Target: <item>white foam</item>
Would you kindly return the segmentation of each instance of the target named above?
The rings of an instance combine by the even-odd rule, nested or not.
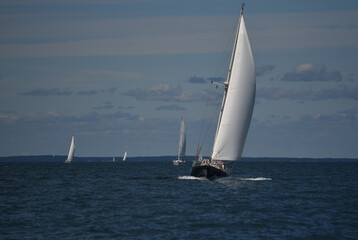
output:
[[[208,180],[206,178],[202,177],[198,178],[200,177],[188,176],[179,176],[178,179],[183,180]]]
[[[273,179],[269,178],[262,177],[259,177],[255,178],[241,178],[241,180],[248,181],[270,181]]]

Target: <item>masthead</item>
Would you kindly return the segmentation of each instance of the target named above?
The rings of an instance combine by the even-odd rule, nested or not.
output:
[[[242,3],[241,10],[241,16],[243,14],[243,10],[244,10],[245,3]]]

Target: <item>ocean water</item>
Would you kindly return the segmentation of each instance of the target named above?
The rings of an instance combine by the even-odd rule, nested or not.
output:
[[[83,162],[67,164],[61,163],[0,163],[0,239],[358,239],[358,162],[239,162],[230,177],[212,181],[189,177],[191,163],[173,167],[172,162],[128,162],[87,163]]]

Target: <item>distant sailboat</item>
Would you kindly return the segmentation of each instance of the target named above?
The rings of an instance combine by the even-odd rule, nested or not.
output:
[[[67,160],[66,159],[65,163],[71,163],[73,159],[75,150],[74,136],[73,134],[70,147]]]
[[[214,179],[218,177],[224,177],[230,174],[229,162],[240,160],[243,150],[253,111],[256,88],[256,81],[254,61],[248,36],[243,16],[244,3],[241,10],[237,32],[226,82],[224,84],[214,83],[217,85],[224,87],[224,93],[213,147],[210,159],[204,159],[198,162],[198,156],[200,153],[201,147],[198,148],[197,154],[192,166],[191,175],[198,177],[205,177],[209,179]]]
[[[126,161],[127,156],[127,152],[126,150],[123,157],[123,161]]]
[[[184,163],[185,161],[186,142],[186,134],[184,122],[183,118],[181,118],[180,127],[179,147],[178,152],[178,158],[175,160],[173,160],[173,164],[176,165],[177,165],[180,163]]]
[[[113,156],[112,162],[115,162],[115,157]]]

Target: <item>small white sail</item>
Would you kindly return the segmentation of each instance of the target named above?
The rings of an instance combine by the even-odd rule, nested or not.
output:
[[[251,47],[245,25],[243,15],[241,15],[239,30],[236,46],[234,52],[232,65],[227,82],[225,84],[227,88],[226,98],[224,97],[223,111],[219,120],[215,139],[212,152],[211,159],[216,160],[225,160],[232,161],[239,160],[242,154],[252,115],[254,105],[256,86],[256,82],[255,67]]]
[[[73,159],[74,154],[75,150],[74,136],[72,136],[71,144],[70,147],[67,160],[66,159],[65,163],[70,163]]]
[[[176,165],[179,163],[185,162],[186,143],[186,133],[185,126],[183,118],[181,118],[180,125],[180,132],[179,143],[178,154],[178,158],[175,160],[173,160],[173,164]]]
[[[123,161],[126,161],[127,156],[127,152],[126,150],[123,157]]]
[[[115,162],[115,157],[113,157],[112,162]]]

